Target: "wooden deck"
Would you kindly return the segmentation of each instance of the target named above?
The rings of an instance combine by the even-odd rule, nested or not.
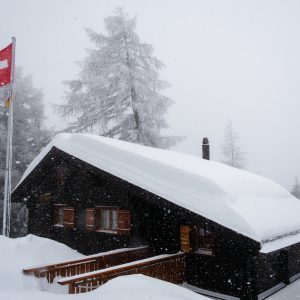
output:
[[[72,294],[82,293],[91,291],[110,280],[121,275],[142,274],[177,284],[183,283],[185,279],[185,263],[184,254],[180,253],[179,254],[161,255],[129,263],[119,265],[101,270],[62,279],[58,281],[59,284],[64,285],[69,285],[69,293]]]
[[[97,255],[88,256],[82,259],[71,260],[60,263],[47,265],[31,268],[23,269],[23,274],[29,274],[33,275],[37,277],[46,277],[49,283],[52,283],[55,277],[59,276],[62,277],[68,277],[82,274],[103,269],[126,263],[142,259],[149,257],[149,251],[148,247],[140,247],[138,248],[131,248],[119,249],[114,251],[110,251],[106,253],[101,253]]]

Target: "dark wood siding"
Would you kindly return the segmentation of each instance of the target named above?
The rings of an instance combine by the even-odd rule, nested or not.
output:
[[[288,250],[288,276],[291,277],[300,273],[300,244],[298,244],[291,246]]]

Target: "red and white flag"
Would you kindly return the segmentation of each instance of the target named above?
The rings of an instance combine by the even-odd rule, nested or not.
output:
[[[0,87],[4,86],[5,85],[10,84],[11,80],[11,72],[12,58],[12,54],[13,44],[10,44],[10,45],[0,51]]]

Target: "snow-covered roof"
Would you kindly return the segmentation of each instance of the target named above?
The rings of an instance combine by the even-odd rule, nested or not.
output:
[[[57,148],[92,165],[162,197],[176,204],[261,243],[261,252],[267,253],[290,245],[300,241],[300,202],[283,188],[274,182],[261,176],[242,170],[236,169],[220,163],[181,153],[153,148],[108,138],[85,134],[69,134],[63,133],[56,136],[33,161],[25,172],[19,184],[25,179],[53,147]]]

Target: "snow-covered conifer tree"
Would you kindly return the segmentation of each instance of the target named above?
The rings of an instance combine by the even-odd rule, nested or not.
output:
[[[241,146],[239,143],[240,138],[236,132],[233,128],[231,120],[228,120],[228,121],[225,128],[224,139],[222,146],[221,145],[222,162],[233,167],[240,168],[244,168],[246,162],[245,153],[241,150]]]
[[[293,188],[292,186],[291,194],[297,198],[300,199],[300,184],[298,179],[296,176],[294,183]]]
[[[20,68],[16,68],[13,100],[14,104],[13,123],[13,162],[12,183],[13,187],[17,184],[28,165],[48,142],[51,138],[51,131],[47,130],[44,125],[45,116],[44,113],[44,104],[43,95],[41,91],[33,87],[31,76],[23,76]],[[3,200],[4,174],[5,167],[6,147],[8,110],[5,106],[4,101],[9,95],[8,88],[2,88],[0,92],[0,149],[0,162],[1,166],[0,173],[0,199]],[[18,224],[15,223],[16,218],[12,218],[12,227],[19,226],[18,231],[21,235],[20,228],[24,226],[22,223],[26,217],[24,207],[19,204],[13,205],[12,215],[18,218]],[[12,232],[16,231],[16,228],[12,228]],[[0,228],[3,222],[0,220]],[[2,213],[0,213],[0,219],[2,218]]]
[[[182,138],[161,136],[161,130],[168,127],[165,120],[164,116],[173,101],[159,92],[168,87],[168,83],[159,78],[159,70],[163,67],[163,63],[153,56],[153,46],[141,42],[135,31],[136,25],[136,18],[131,19],[119,8],[116,15],[105,18],[106,35],[87,30],[88,35],[97,48],[88,51],[88,55],[80,64],[81,69],[78,80],[67,81],[66,103],[57,107],[57,112],[63,117],[72,117],[74,121],[70,125],[69,130],[75,132],[88,132],[154,147],[167,148],[177,143]]]

